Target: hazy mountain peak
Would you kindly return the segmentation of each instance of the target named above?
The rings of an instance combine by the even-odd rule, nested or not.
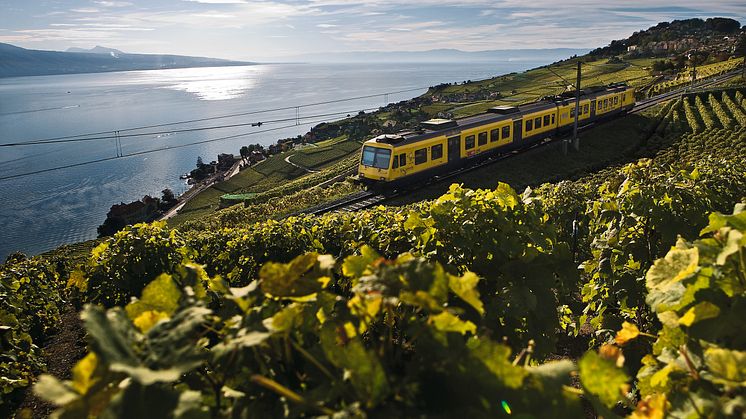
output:
[[[84,53],[105,54],[116,56],[125,53],[121,51],[113,48],[104,47],[98,45],[94,47],[89,49],[75,47],[71,47],[66,50],[66,52]]]

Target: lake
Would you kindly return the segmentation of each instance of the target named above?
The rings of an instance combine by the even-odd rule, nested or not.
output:
[[[187,188],[178,176],[194,168],[198,155],[208,162],[223,152],[237,154],[240,146],[255,143],[268,145],[279,139],[303,134],[319,122],[339,119],[347,114],[418,96],[429,86],[447,82],[479,79],[535,67],[547,62],[516,61],[495,63],[359,64],[272,64],[236,67],[199,68],[11,78],[0,79],[0,144],[4,144],[104,132],[99,137],[109,137],[112,131],[152,125],[290,107],[362,96],[382,94],[374,97],[299,108],[300,118],[296,126],[296,110],[292,109],[133,131],[121,132],[121,152],[126,155],[243,134],[249,135],[119,158],[114,138],[101,138],[96,140],[0,148],[0,178],[96,160],[113,158],[102,162],[0,181],[3,196],[0,202],[0,262],[13,251],[37,254],[64,244],[96,238],[96,227],[103,222],[111,205],[136,200],[147,194],[158,196],[165,187],[179,194]],[[254,127],[247,126],[177,133],[162,132],[168,130],[237,124],[283,119],[288,121]],[[154,133],[146,136],[126,137],[130,133]],[[414,90],[383,96],[384,92]]]

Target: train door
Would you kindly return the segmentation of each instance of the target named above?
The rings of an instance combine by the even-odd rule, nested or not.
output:
[[[455,163],[459,161],[461,157],[461,136],[455,136],[447,138],[448,152],[448,163],[450,164]]]
[[[591,119],[594,119],[596,115],[596,100],[594,97],[590,102],[590,115]]]
[[[518,145],[522,139],[522,125],[523,121],[522,119],[518,119],[513,121],[513,144]]]

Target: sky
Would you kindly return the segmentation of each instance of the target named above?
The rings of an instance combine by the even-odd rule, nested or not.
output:
[[[444,48],[453,48],[468,51],[526,48],[593,48],[606,45],[613,39],[625,38],[635,31],[648,28],[659,22],[696,17],[731,17],[746,25],[746,0],[679,0],[675,2],[654,0],[603,1],[595,0],[237,0],[0,0],[0,41],[31,49],[64,50],[71,46],[88,48],[98,45],[120,49],[126,52],[192,55],[241,60],[266,60],[312,53],[358,51],[416,51]]]

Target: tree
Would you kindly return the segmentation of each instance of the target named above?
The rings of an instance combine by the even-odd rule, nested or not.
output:
[[[196,164],[198,168],[200,168],[205,165],[204,164],[203,160],[201,156],[198,156],[197,160],[197,164]]]
[[[169,188],[165,188],[167,189],[162,190],[162,196],[161,200],[166,203],[170,203],[176,201],[175,195],[173,191]]]
[[[245,162],[246,158],[250,155],[250,148],[247,146],[242,146],[240,149],[240,153],[242,160],[244,160]]]
[[[734,33],[739,31],[741,26],[739,21],[733,19],[725,18],[710,18],[706,20],[707,28],[718,32],[725,33]]]
[[[669,60],[658,60],[653,62],[652,66],[652,70],[655,72],[663,72],[669,70],[673,70],[674,68],[674,63]]]

